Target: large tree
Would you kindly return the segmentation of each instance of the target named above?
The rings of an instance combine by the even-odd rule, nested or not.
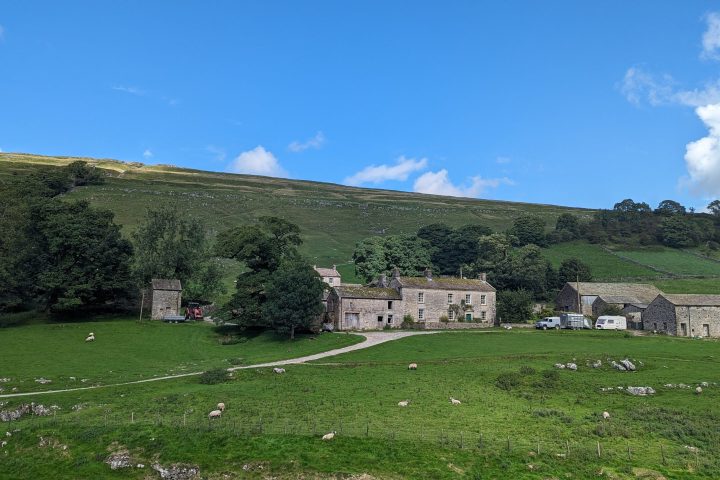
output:
[[[392,235],[384,237],[370,237],[357,243],[353,256],[357,274],[366,281],[370,281],[379,274],[389,272],[397,266],[404,275],[419,275],[428,267],[432,265],[430,250],[431,246],[428,242],[414,235]]]
[[[579,281],[587,282],[592,280],[592,274],[589,266],[577,258],[569,258],[562,262],[558,270],[558,286],[562,287],[565,283]]]
[[[668,216],[673,215],[681,215],[687,212],[686,208],[677,201],[669,200],[662,200],[655,211],[655,213],[662,215]]]
[[[323,311],[322,298],[324,286],[316,271],[309,265],[300,261],[285,262],[277,269],[267,283],[266,290],[266,299],[262,307],[262,313],[274,330],[283,335],[289,335],[289,339],[294,339],[296,330],[303,329],[316,330],[320,323],[320,316]]]
[[[545,228],[545,223],[543,219],[533,214],[522,214],[513,221],[512,227],[508,230],[508,234],[513,236],[516,240],[516,245],[521,246],[532,244],[542,246],[546,245]]]
[[[518,290],[507,290],[499,291],[497,295],[497,308],[496,315],[499,322],[513,322],[520,323],[525,322],[532,317],[533,297],[532,292],[522,289]]]

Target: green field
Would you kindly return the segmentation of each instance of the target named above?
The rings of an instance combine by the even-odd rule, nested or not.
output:
[[[622,259],[605,250],[602,246],[579,241],[553,245],[548,248],[543,249],[543,255],[547,258],[557,267],[565,260],[571,258],[577,258],[583,261],[591,268],[593,279],[599,281],[631,279],[653,279],[661,276],[661,274],[643,266]]]
[[[617,255],[652,267],[664,272],[681,276],[687,275],[706,276],[720,276],[720,262],[704,258],[681,250],[656,247],[651,249],[624,251],[615,251]]]
[[[204,478],[409,479],[556,478],[604,478],[688,478],[716,478],[720,475],[719,432],[720,408],[720,343],[712,340],[692,340],[659,336],[638,337],[617,332],[496,331],[445,333],[408,338],[304,365],[288,366],[286,375],[274,375],[269,368],[237,371],[228,383],[202,386],[195,377],[87,391],[33,397],[33,401],[59,407],[54,418],[26,418],[9,425],[20,430],[8,440],[1,478],[147,478],[149,468],[112,471],[102,462],[111,451],[126,449],[140,464],[185,462],[199,467]],[[65,344],[48,343],[41,360],[22,343],[8,342],[3,350],[13,355],[13,362],[41,363],[59,375],[71,375],[52,359],[66,350]],[[619,372],[608,367],[608,358],[617,359],[632,357],[640,369],[632,374]],[[653,386],[658,392],[650,397],[633,397],[611,386]],[[221,400],[228,405],[224,418],[210,423],[205,415]],[[103,368],[119,369],[126,358],[109,356]],[[577,362],[579,371],[555,370],[553,363]],[[31,332],[35,338],[56,334],[52,326]],[[334,430],[339,433],[333,442],[322,442],[319,435]],[[194,348],[201,354],[216,347],[200,342]],[[89,361],[96,357],[79,347],[76,355]],[[699,382],[711,382],[699,396],[693,390]],[[665,388],[665,383],[686,383],[693,388]],[[23,401],[13,397],[2,409],[11,409]],[[586,365],[597,358],[604,363],[598,370]],[[419,362],[418,371],[407,371],[408,362]],[[135,352],[138,357],[158,358],[154,353]],[[462,405],[450,405],[450,396],[462,400]],[[410,400],[408,408],[397,407],[399,400]],[[602,420],[602,411],[610,412],[610,420]],[[45,438],[46,446],[38,446],[39,437]]]

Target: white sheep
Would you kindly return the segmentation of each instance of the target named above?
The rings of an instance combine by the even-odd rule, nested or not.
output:
[[[398,402],[398,406],[401,407],[407,407],[409,405],[409,401],[407,400],[402,401]]]
[[[453,405],[460,405],[461,403],[461,401],[456,399],[452,397],[450,397],[450,403]]]
[[[92,335],[88,335],[90,336],[86,337],[85,342],[91,342],[95,340],[95,337]]]
[[[218,403],[216,408],[222,412],[224,412],[225,408],[225,404],[221,402],[219,403]]]
[[[605,411],[602,414],[603,419],[607,419],[606,420],[610,418],[610,416],[609,412]]]
[[[273,372],[277,374],[282,374],[286,372],[284,368],[279,368],[275,367],[277,368],[273,368]]]
[[[696,386],[695,393],[699,395],[701,394],[703,390],[702,387],[698,386],[697,388]]]
[[[220,410],[212,410],[208,415],[208,417],[209,419],[214,418],[220,418],[222,414],[222,411]]]
[[[408,370],[417,370],[418,366],[417,363],[410,363],[408,366]]]
[[[332,431],[332,432],[326,434],[322,436],[322,440],[324,441],[328,441],[333,440],[336,434],[336,431]]]

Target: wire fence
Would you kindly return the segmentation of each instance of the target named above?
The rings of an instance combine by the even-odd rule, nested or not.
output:
[[[699,473],[720,472],[720,444],[702,448],[655,439],[641,442],[620,437],[574,437],[532,438],[498,432],[487,432],[469,427],[465,429],[449,428],[425,428],[420,425],[391,425],[385,422],[318,418],[303,420],[256,417],[250,418],[206,418],[187,414],[181,415],[137,414],[133,412],[126,414],[108,413],[83,419],[63,416],[33,417],[1,424],[10,431],[19,427],[19,433],[31,435],[49,431],[80,441],[87,439],[87,431],[100,429],[105,431],[164,428],[187,434],[210,434],[241,437],[254,437],[268,435],[310,437],[318,438],[333,431],[336,438],[378,439],[393,442],[409,442],[442,448],[472,450],[480,454],[503,456],[521,456],[538,460],[599,462],[689,469]]]

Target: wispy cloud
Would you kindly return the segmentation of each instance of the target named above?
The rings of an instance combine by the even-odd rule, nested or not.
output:
[[[499,164],[508,164],[512,162],[511,158],[503,156],[501,156],[496,158],[496,163]]]
[[[226,151],[222,148],[212,145],[208,145],[205,150],[214,155],[216,161],[223,162],[226,158]]]
[[[135,86],[115,85],[111,87],[113,90],[122,92],[138,96],[145,96],[147,92]]]
[[[228,168],[232,172],[267,176],[288,178],[288,173],[280,164],[277,158],[270,152],[260,145],[253,149],[242,153],[235,158]]]
[[[448,172],[445,168],[435,172],[429,171],[417,178],[414,183],[414,192],[421,193],[459,197],[476,197],[483,193],[490,188],[495,188],[503,184],[511,185],[515,183],[508,178],[501,178],[487,179],[480,176],[476,176],[469,178],[469,182],[464,185],[455,185],[449,178]]]
[[[645,101],[654,106],[660,105],[672,102],[674,94],[673,89],[675,82],[671,76],[666,74],[658,76],[649,73],[639,67],[631,67],[626,72],[622,80],[619,85],[619,89],[628,101],[634,105],[638,106]]]
[[[154,157],[154,155],[152,151],[148,149],[145,149],[142,155],[145,159],[150,159]]]
[[[315,136],[311,138],[304,142],[293,141],[288,147],[289,150],[293,152],[301,152],[310,148],[315,149],[320,149],[326,141],[326,139],[322,131],[318,131]]]
[[[720,48],[720,14],[716,12],[712,12],[706,15],[705,19],[707,23],[707,28],[702,37],[702,44],[703,48],[701,54],[701,58],[716,60],[720,59],[718,52]]]
[[[344,180],[344,184],[357,186],[368,183],[373,184],[378,184],[390,180],[406,181],[411,173],[425,169],[427,165],[427,158],[418,159],[399,157],[394,165],[371,165],[365,168]]]

